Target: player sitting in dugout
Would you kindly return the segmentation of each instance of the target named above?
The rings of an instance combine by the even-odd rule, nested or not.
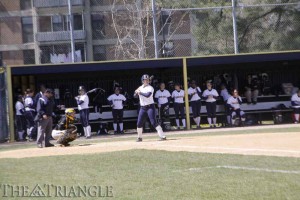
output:
[[[237,89],[234,89],[232,92],[232,96],[229,97],[227,101],[227,103],[230,109],[231,113],[232,124],[234,127],[237,117],[239,117],[241,121],[240,125],[243,126],[246,119],[245,112],[241,110],[241,107],[242,101],[241,97],[240,97]]]
[[[67,146],[71,145],[69,143],[73,141],[77,138],[77,128],[74,124],[77,120],[75,117],[75,111],[73,108],[69,108],[65,110],[65,116],[62,117],[56,126],[56,127],[52,132],[52,136],[57,142],[57,144],[59,144],[63,146]]]
[[[298,92],[293,95],[292,94],[291,101],[292,106],[294,113],[294,121],[295,119],[294,123],[299,123],[300,115],[300,90],[298,90]]]

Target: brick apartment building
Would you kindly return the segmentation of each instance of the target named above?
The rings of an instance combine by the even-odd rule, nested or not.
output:
[[[2,0],[0,3],[0,57],[5,64],[12,65],[54,63],[70,62],[70,38],[68,10],[68,0]],[[112,5],[110,0],[71,0],[74,25],[73,32],[75,42],[76,58],[78,62],[127,59],[125,57],[117,57],[116,52],[121,36],[123,41],[128,31],[121,30],[123,24],[134,24],[139,15],[134,20],[131,15],[136,12],[126,13],[126,9],[122,9],[122,5]],[[191,32],[191,16],[180,13],[173,13],[171,17],[167,12],[160,12],[157,28],[159,33],[159,41],[160,57],[185,56],[191,56],[193,47],[196,43],[193,39]],[[147,54],[141,58],[154,58],[154,49],[152,25],[152,20],[150,12],[146,12],[150,17],[144,17],[149,21],[142,20],[143,25],[143,29],[147,29],[145,46]],[[132,48],[131,40],[127,39],[128,48]],[[115,19],[112,14],[112,7],[116,12]],[[120,28],[119,33],[113,23],[113,22]],[[133,33],[140,34],[140,30],[136,29]]]

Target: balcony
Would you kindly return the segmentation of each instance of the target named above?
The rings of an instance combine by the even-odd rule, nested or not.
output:
[[[56,7],[60,7],[67,6],[68,4],[68,0],[34,0],[34,5],[33,3],[34,7],[39,8]],[[84,4],[84,0],[71,0],[72,6],[83,6]]]
[[[70,31],[60,31],[56,32],[38,32],[36,35],[36,40],[39,42],[43,42],[60,41],[69,41],[70,39]],[[74,40],[84,40],[86,37],[86,32],[83,30],[75,30],[74,32],[73,30]]]

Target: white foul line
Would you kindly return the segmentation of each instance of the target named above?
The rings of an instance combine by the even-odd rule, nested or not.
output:
[[[229,150],[246,151],[254,151],[271,152],[276,152],[293,153],[299,153],[300,155],[300,151],[292,150],[288,150],[272,149],[268,149],[250,148],[241,148],[223,147],[219,147],[203,146],[199,146],[181,145],[157,145],[160,146],[166,147],[183,148],[200,149],[208,149],[225,150]]]
[[[277,173],[294,174],[300,174],[300,171],[288,170],[277,170],[265,168],[254,168],[250,167],[236,166],[231,166],[226,165],[222,166],[215,166],[199,168],[190,168],[186,170],[177,170],[172,172],[183,172],[196,171],[200,171],[200,172],[204,170],[205,169],[231,169],[242,170],[255,171],[266,172]]]

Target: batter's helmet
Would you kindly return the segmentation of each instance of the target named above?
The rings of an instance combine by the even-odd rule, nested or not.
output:
[[[79,86],[78,92],[79,91],[85,91],[85,87],[83,86]]]
[[[144,74],[141,78],[141,81],[148,79],[150,79],[149,75],[148,74]]]

